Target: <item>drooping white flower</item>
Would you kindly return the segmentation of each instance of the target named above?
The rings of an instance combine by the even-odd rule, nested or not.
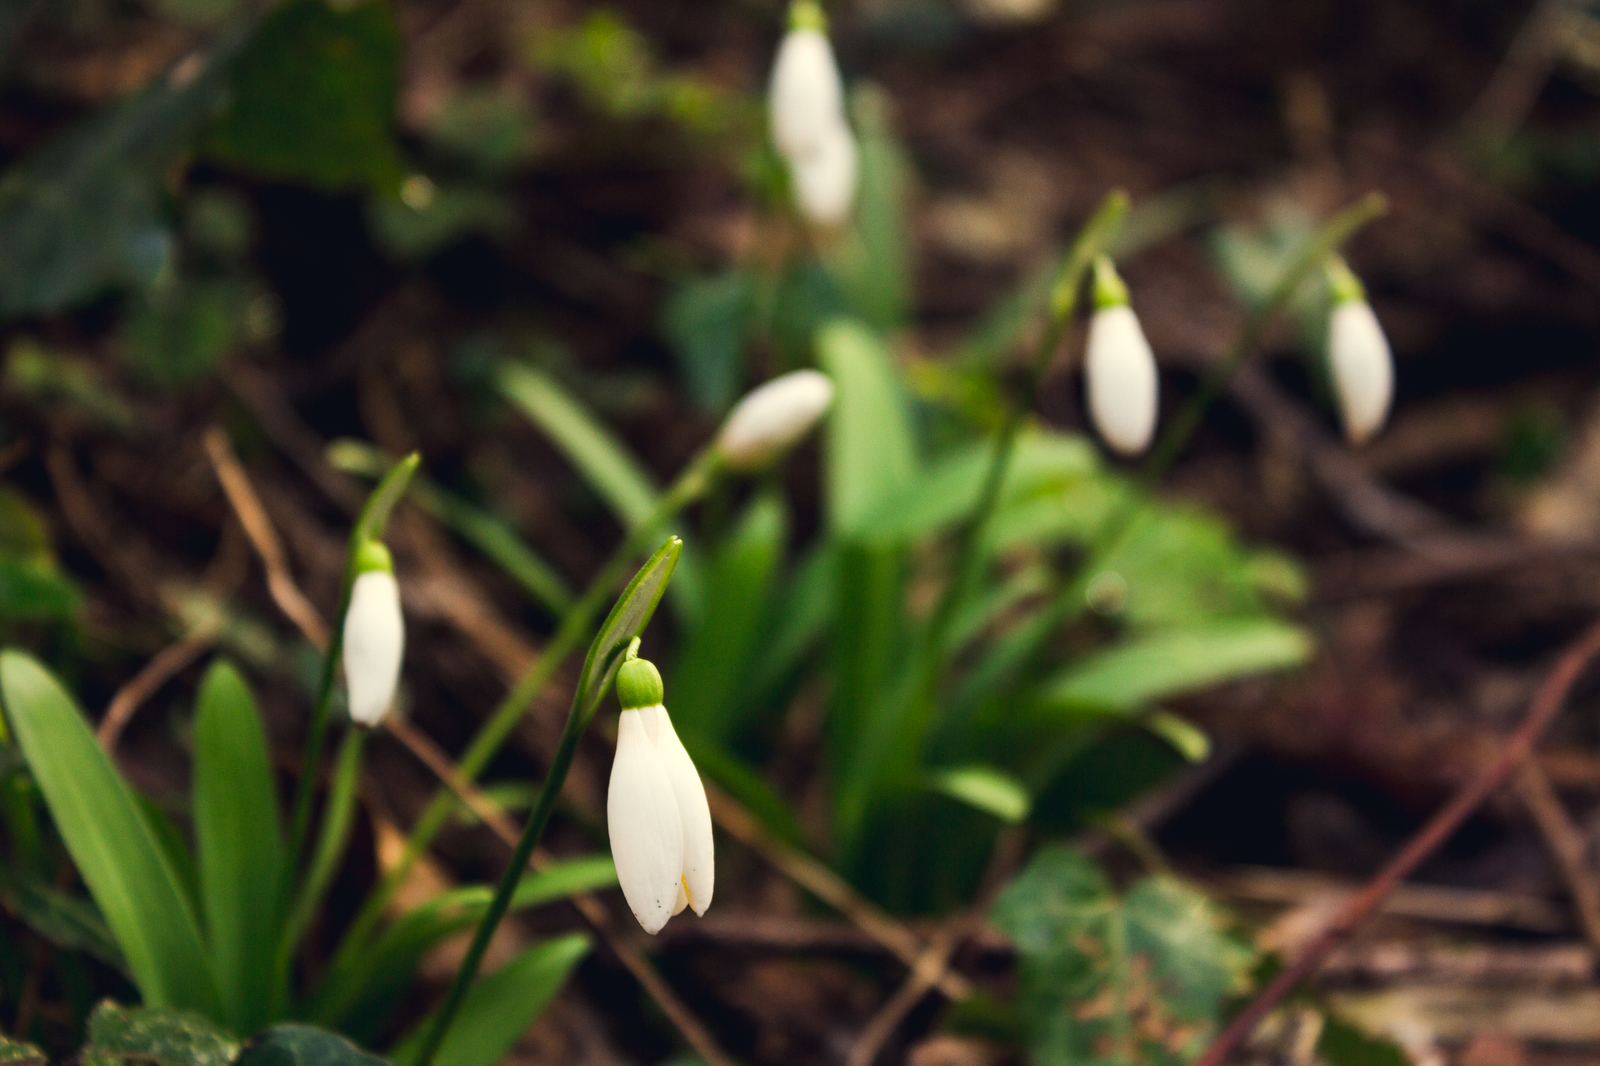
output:
[[[1098,431],[1109,446],[1123,455],[1136,455],[1146,449],[1154,432],[1158,402],[1158,372],[1151,348],[1128,301],[1128,290],[1104,255],[1095,264],[1095,289],[1096,309],[1089,326],[1085,371],[1090,413]]]
[[[1365,296],[1363,286],[1340,258],[1334,257],[1327,270],[1334,303],[1329,320],[1328,353],[1333,382],[1347,438],[1353,444],[1362,444],[1381,428],[1387,416],[1393,397],[1393,363],[1391,350],[1382,328]]]
[[[795,0],[789,10],[790,27],[775,56],[769,91],[769,111],[774,145],[788,164],[798,209],[808,220],[821,225],[835,225],[845,220],[854,201],[858,169],[857,146],[845,114],[842,81],[826,31],[826,20],[815,0]]]
[[[830,405],[835,390],[831,379],[818,371],[807,369],[784,374],[752,390],[736,405],[725,420],[716,440],[716,447],[728,465],[739,470],[752,470],[764,466],[792,446],[813,427]]]
[[[342,657],[348,693],[349,712],[353,720],[367,727],[376,726],[393,705],[404,648],[404,627],[399,594],[389,551],[378,541],[370,541],[361,548],[357,561],[357,572],[343,624]]]
[[[710,904],[714,889],[714,852],[711,818],[703,784],[662,703],[664,689],[655,666],[642,659],[628,659],[617,672],[617,691],[623,710],[619,720],[617,748],[608,789],[607,818],[614,864],[625,899],[646,933],[656,934],[672,916],[688,906],[701,916]]]

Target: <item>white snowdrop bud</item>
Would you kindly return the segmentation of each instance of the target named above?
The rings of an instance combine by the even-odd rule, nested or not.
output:
[[[1090,414],[1097,429],[1110,448],[1124,455],[1137,455],[1149,445],[1155,427],[1158,399],[1158,372],[1151,348],[1129,303],[1128,292],[1108,257],[1102,256],[1095,263],[1095,312],[1089,324],[1085,372]]]
[[[349,712],[354,721],[368,727],[377,726],[393,704],[404,648],[404,629],[399,593],[389,551],[378,541],[369,541],[358,552],[357,573],[343,624],[343,663],[348,691]]]
[[[659,673],[651,663],[635,658],[626,660],[617,673],[617,691],[623,710],[619,720],[617,748],[608,789],[607,817],[613,858],[624,897],[646,933],[654,934],[686,906],[703,916],[714,892],[714,850],[711,818],[704,788],[691,759],[676,734],[663,703],[663,688]]]
[[[1340,257],[1334,256],[1328,265],[1328,278],[1334,304],[1329,321],[1328,352],[1334,387],[1339,403],[1347,439],[1358,446],[1382,428],[1391,404],[1393,392],[1393,364],[1391,350],[1382,328],[1365,296],[1364,288]]]
[[[841,123],[826,133],[813,150],[790,157],[790,170],[797,208],[807,220],[820,226],[837,226],[847,219],[854,202],[858,173],[858,155],[856,141],[849,128]]]
[[[818,371],[806,369],[781,375],[751,391],[731,411],[718,434],[715,446],[727,464],[737,470],[753,470],[764,466],[792,446],[813,427],[831,404],[834,388],[831,379]]]
[[[774,144],[788,164],[798,209],[807,220],[822,226],[835,226],[846,219],[854,200],[858,174],[858,150],[844,111],[842,81],[826,31],[826,21],[816,0],[795,0],[790,7],[790,27],[775,57],[769,92],[769,110]]]
[[[769,89],[769,111],[774,145],[787,160],[811,151],[835,128],[844,124],[842,80],[826,32],[826,22],[819,6],[811,0],[798,0],[790,6],[790,28],[780,44],[774,60]]]

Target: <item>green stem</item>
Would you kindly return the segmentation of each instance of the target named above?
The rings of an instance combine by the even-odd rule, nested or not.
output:
[[[362,752],[367,732],[364,728],[352,727],[346,734],[340,750],[312,862],[284,926],[278,947],[274,993],[280,999],[274,1004],[273,1017],[282,1017],[288,998],[289,972],[295,948],[306,931],[336,872],[348,840],[353,819]]]
[[[634,561],[675,516],[702,496],[715,481],[721,467],[714,452],[709,450],[698,455],[659,499],[654,510],[612,553],[573,608],[567,612],[539,659],[529,668],[499,704],[458,761],[457,772],[462,781],[474,782],[507,739],[527,706],[536,698],[565,659],[591,639],[597,616]],[[364,948],[382,918],[389,900],[456,809],[457,800],[449,788],[440,788],[413,829],[399,862],[367,898],[345,937],[328,972],[334,973]]]
[[[1032,408],[1040,385],[1070,325],[1085,274],[1116,233],[1128,209],[1128,196],[1119,190],[1108,195],[1080,232],[1064,259],[1051,294],[1051,320],[1035,355],[1021,400],[1011,408],[997,438],[994,452],[978,497],[960,535],[952,575],[931,618],[923,643],[918,694],[924,696],[936,690],[946,657],[944,651],[948,634],[966,591],[974,579],[979,565],[983,534],[996,508],[1022,422]]]
[[[577,704],[581,693],[574,698],[555,756],[540,791],[532,814],[503,874],[490,905],[478,927],[468,952],[456,974],[445,1000],[415,1058],[413,1066],[429,1066],[481,965],[482,959],[493,933],[509,908],[514,892],[541,837],[565,780],[587,721]]]
[[[348,554],[338,607],[327,650],[324,655],[317,699],[314,705],[294,798],[289,847],[283,872],[284,882],[280,889],[280,910],[287,916],[310,822],[311,802],[336,683],[343,642],[343,620],[348,609],[354,580],[352,561],[356,552],[352,549]]]

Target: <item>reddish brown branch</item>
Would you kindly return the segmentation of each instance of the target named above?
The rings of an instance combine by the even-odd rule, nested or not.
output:
[[[1439,810],[1291,964],[1285,968],[1213,1042],[1191,1066],[1220,1066],[1254,1030],[1259,1021],[1380,907],[1381,903],[1417,866],[1450,837],[1483,801],[1506,782],[1513,770],[1530,754],[1535,744],[1563,704],[1570,689],[1600,649],[1600,623],[1595,624],[1567,648],[1539,688],[1522,723],[1501,748],[1499,756],[1476,774],[1447,805]]]

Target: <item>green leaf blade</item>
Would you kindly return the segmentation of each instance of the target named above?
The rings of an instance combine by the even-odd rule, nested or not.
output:
[[[10,649],[0,653],[0,693],[12,730],[81,875],[120,945],[135,981],[148,1006],[195,1009],[213,1018],[221,1013],[218,996],[198,925],[175,873],[127,787],[98,744],[67,693],[33,658]]]
[[[201,688],[196,716],[193,813],[197,839],[201,895],[213,965],[229,1023],[239,1032],[254,1032],[268,1020],[277,924],[277,886],[283,862],[283,844],[277,819],[277,801],[268,748],[255,703],[245,682],[230,665],[218,661],[207,674]]]

